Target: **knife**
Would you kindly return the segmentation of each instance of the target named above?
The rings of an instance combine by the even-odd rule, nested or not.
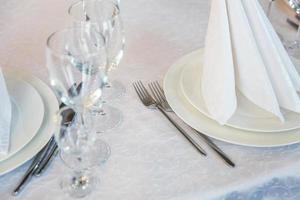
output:
[[[39,175],[44,171],[46,166],[49,165],[50,162],[53,158],[55,154],[58,150],[58,147],[55,141],[54,136],[51,137],[51,138],[44,148],[38,153],[30,166],[15,189],[14,190],[12,194],[16,196],[23,190],[26,185],[31,179],[33,175]],[[74,117],[74,113],[75,114],[73,110],[70,109],[65,111],[66,112],[67,111],[71,113],[67,115],[67,116],[63,118],[63,123],[71,122],[69,121]]]
[[[45,163],[42,165],[41,166],[36,172],[34,175],[37,176],[39,176],[43,174],[47,169],[52,161],[56,156],[59,152],[59,149],[57,145],[55,145],[53,149],[52,149],[50,154],[48,158],[47,158]]]
[[[45,146],[35,157],[32,163],[29,167],[27,171],[26,171],[24,176],[23,176],[21,180],[17,186],[14,190],[12,194],[15,196],[19,194],[20,192],[31,179],[34,172],[39,166],[41,163],[50,146],[53,144],[54,139],[53,135],[51,138]]]

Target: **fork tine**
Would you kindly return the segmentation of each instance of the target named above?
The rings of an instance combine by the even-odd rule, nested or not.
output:
[[[137,81],[136,83],[139,90],[145,99],[147,96],[148,96],[146,92],[145,91],[142,86],[142,82],[141,81]]]
[[[150,94],[148,92],[146,88],[142,82],[140,81],[139,80],[140,85],[143,90],[145,94],[145,96],[147,96],[151,98],[152,98]]]
[[[164,91],[158,81],[155,81],[156,85],[158,88],[163,98],[166,100],[166,98],[164,92]]]
[[[151,82],[150,84],[148,84],[149,89],[150,88],[151,93],[152,93],[154,98],[156,102],[160,103],[158,98],[155,93],[152,87]]]
[[[154,83],[150,83],[151,88],[150,86],[150,88],[153,90],[151,90],[153,94],[156,98],[158,103],[162,104],[162,101],[159,94],[157,92],[153,84]]]
[[[139,98],[141,98],[141,95],[139,91],[135,82],[133,83],[132,84]]]
[[[142,102],[144,102],[143,99],[144,99],[141,93],[140,92],[139,87],[138,89],[137,83],[133,83],[133,86],[139,98]]]
[[[159,96],[159,97],[163,103],[164,101],[165,103],[165,99],[164,96],[161,92],[159,88],[159,86],[157,86],[157,82],[152,82],[153,85],[156,91]]]
[[[164,100],[156,86],[154,82],[151,83],[153,88],[154,88],[154,90],[156,93],[161,103],[165,101]]]

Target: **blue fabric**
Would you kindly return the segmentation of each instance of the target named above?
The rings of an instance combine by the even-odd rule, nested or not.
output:
[[[224,197],[221,198],[221,200],[300,200],[300,178],[290,177],[285,177],[287,178],[278,179],[280,178],[275,178],[268,182],[260,186],[255,187],[250,189],[246,191],[241,192],[235,191],[230,193]]]

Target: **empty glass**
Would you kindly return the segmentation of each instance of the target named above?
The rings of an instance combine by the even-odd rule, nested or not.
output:
[[[117,92],[126,88],[116,82],[109,83],[108,79],[108,75],[111,70],[116,68],[119,64],[123,56],[124,46],[125,43],[123,27],[118,6],[110,0],[85,0],[84,2],[80,1],[72,5],[69,10],[69,13],[72,17],[76,25],[88,22],[96,26],[99,26],[99,31],[101,28],[103,36],[105,36],[108,59],[108,66],[104,80],[106,89],[103,92],[103,98],[105,102],[118,97]],[[115,127],[121,122],[122,118],[122,113],[117,109],[113,107],[107,105],[107,103],[103,104],[103,101],[98,101],[94,106],[95,121],[98,121],[96,130],[99,132],[103,132],[107,130],[111,129]]]
[[[81,118],[81,115],[72,113],[71,109],[67,107],[63,107],[58,113],[54,120],[56,126],[55,137],[60,150],[60,156],[62,160],[69,169],[60,178],[60,186],[64,192],[74,198],[82,198],[90,194],[95,188],[99,182],[99,178],[95,170],[96,167],[101,160],[101,154],[103,150],[103,144],[106,145],[101,141],[96,139],[96,135],[93,126],[90,113],[86,111],[84,115],[85,123],[78,123],[77,117]],[[65,118],[70,118],[71,114],[73,118],[72,122],[65,123]],[[83,140],[82,137],[86,137]]]
[[[97,164],[106,160],[110,152],[109,147],[106,143],[96,138],[95,132],[91,115],[90,109],[101,97],[104,85],[105,74],[107,70],[107,56],[104,36],[99,32],[98,27],[88,24],[82,24],[53,33],[50,35],[47,41],[47,47],[46,51],[48,72],[49,70],[50,83],[60,100],[75,111],[75,116],[72,122],[66,125],[62,123],[62,114],[65,109],[61,110],[55,120],[57,128],[56,134],[56,139],[61,151],[61,156],[67,166],[73,169],[72,173],[67,175],[62,182],[61,186],[67,193],[74,197],[83,197],[91,192],[96,180],[90,176],[90,170]]]

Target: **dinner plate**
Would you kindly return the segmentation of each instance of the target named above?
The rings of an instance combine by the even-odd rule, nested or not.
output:
[[[0,175],[4,174],[16,168],[24,163],[30,159],[38,153],[45,145],[49,140],[53,134],[55,129],[54,123],[52,123],[53,116],[55,115],[59,108],[59,105],[56,97],[51,89],[43,82],[39,79],[29,74],[20,71],[16,71],[10,72],[6,71],[4,72],[11,75],[9,76],[14,76],[21,79],[25,81],[34,87],[40,95],[42,99],[44,104],[45,112],[44,118],[41,126],[38,132],[32,140],[19,151],[10,157],[0,163]]]
[[[183,71],[187,65],[187,61],[194,59],[197,56],[199,56],[199,50],[186,55],[182,58],[173,65],[171,66],[166,75],[164,81],[164,86],[166,97],[170,105],[176,114],[184,121],[192,127],[197,130],[210,137],[227,142],[240,145],[259,147],[271,147],[287,145],[296,143],[300,142],[300,130],[293,130],[282,132],[278,132],[271,134],[267,132],[255,132],[238,129],[232,127],[219,125],[216,121],[212,120],[195,108],[185,96],[181,88],[181,85],[179,81]]]
[[[249,131],[264,132],[281,132],[300,128],[300,114],[290,111],[283,109],[281,111],[286,121],[283,123],[276,117],[272,114],[260,108],[249,100],[244,96],[237,90],[237,94],[238,106],[236,111],[232,117],[228,121],[226,125],[237,128]],[[210,118],[212,118],[207,110],[204,102],[202,96],[201,83],[200,79],[202,75],[202,65],[204,49],[201,49],[186,57],[182,61],[184,64],[184,68],[180,77],[181,88],[184,94],[191,104],[203,114]]]
[[[11,100],[12,106],[12,118],[11,123],[10,142],[8,154],[0,156],[0,162],[8,158],[13,155],[21,149],[27,144],[31,141],[38,131],[42,123],[44,116],[44,106],[43,101],[41,97],[38,93],[32,86],[21,79],[15,77],[4,73],[5,78],[8,91]]]

